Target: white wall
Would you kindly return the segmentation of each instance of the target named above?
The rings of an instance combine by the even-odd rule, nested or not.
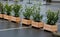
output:
[[[54,1],[60,1],[60,0],[51,0]]]

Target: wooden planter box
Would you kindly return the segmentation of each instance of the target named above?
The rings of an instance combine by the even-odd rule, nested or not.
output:
[[[31,25],[31,20],[23,19],[22,20],[22,24],[29,25]]]
[[[0,18],[4,18],[4,14],[0,14]]]
[[[37,28],[41,28],[45,25],[44,24],[43,22],[38,22],[32,21],[32,26]]]
[[[52,25],[44,24],[44,28],[42,29],[53,32],[57,32],[57,25]]]
[[[10,16],[5,14],[4,17],[4,19],[8,20],[12,17]]]
[[[18,17],[10,16],[10,19],[8,20],[13,21],[17,23],[20,23],[20,18]]]

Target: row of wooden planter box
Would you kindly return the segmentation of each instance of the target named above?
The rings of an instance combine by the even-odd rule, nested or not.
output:
[[[17,23],[21,22],[20,21],[20,18],[18,17],[11,16],[4,14],[0,14],[0,18],[7,19],[5,20],[13,21]]]
[[[43,28],[45,30],[53,32],[57,32],[57,25],[51,25],[45,24],[42,22],[37,22],[30,20],[22,19],[22,23],[26,25],[32,25],[34,27],[39,28]]]
[[[26,25],[32,25],[34,27],[38,28],[42,28],[42,26],[44,30],[47,30],[52,32],[56,32],[57,30],[57,25],[49,25],[45,24],[42,22],[36,22],[31,20],[23,19],[22,18],[22,23]],[[10,21],[14,21],[15,22],[20,23],[20,21],[21,21],[19,17],[15,17],[4,14],[0,14],[0,18],[2,18],[6,19]]]

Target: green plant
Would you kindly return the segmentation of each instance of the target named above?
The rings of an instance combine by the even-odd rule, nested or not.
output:
[[[59,18],[58,16],[59,12],[58,10],[58,12],[54,12],[50,10],[48,10],[47,13],[47,24],[54,25],[55,25]]]
[[[33,20],[37,22],[41,22],[41,20],[43,16],[41,15],[39,15],[41,14],[37,12],[33,14]]]
[[[0,1],[0,10],[1,14],[4,14],[4,7],[2,3]]]
[[[31,14],[32,16],[32,11],[33,11],[32,7],[26,7],[25,12],[23,14],[26,19],[30,19]]]
[[[32,16],[33,16],[33,20],[37,22],[40,22],[42,19],[43,17],[44,16],[40,14],[40,7],[36,7],[36,9],[34,9],[34,12]]]
[[[5,10],[7,14],[7,15],[11,15],[12,7],[12,5],[8,5],[8,4],[7,2],[5,6]]]
[[[13,11],[15,12],[14,16],[15,14],[15,17],[19,17],[20,12],[18,11],[21,11],[22,5],[15,4],[13,7]]]

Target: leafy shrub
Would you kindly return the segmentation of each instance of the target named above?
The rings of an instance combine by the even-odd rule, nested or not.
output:
[[[47,16],[47,24],[54,25],[55,25],[59,18],[58,16],[59,12],[58,10],[58,12],[54,12],[50,10],[49,10],[46,12]]]
[[[0,1],[0,10],[1,14],[4,14],[4,7],[2,3]]]
[[[43,16],[41,15],[39,15],[41,14],[37,12],[33,14],[33,20],[37,22],[40,22]]]
[[[34,7],[37,9],[34,9],[34,12],[32,16],[33,16],[33,20],[37,22],[40,22],[41,21],[43,16],[40,14],[40,6],[38,7]]]
[[[14,13],[15,17],[19,17],[20,12],[18,11],[21,11],[22,5],[15,4],[14,6],[13,4],[13,10],[15,14]]]
[[[8,5],[8,4],[7,2],[5,6],[5,10],[7,14],[7,15],[11,15],[12,7],[12,5]]]
[[[33,11],[32,7],[26,7],[25,12],[23,14],[26,19],[30,19],[30,15],[31,16]]]

